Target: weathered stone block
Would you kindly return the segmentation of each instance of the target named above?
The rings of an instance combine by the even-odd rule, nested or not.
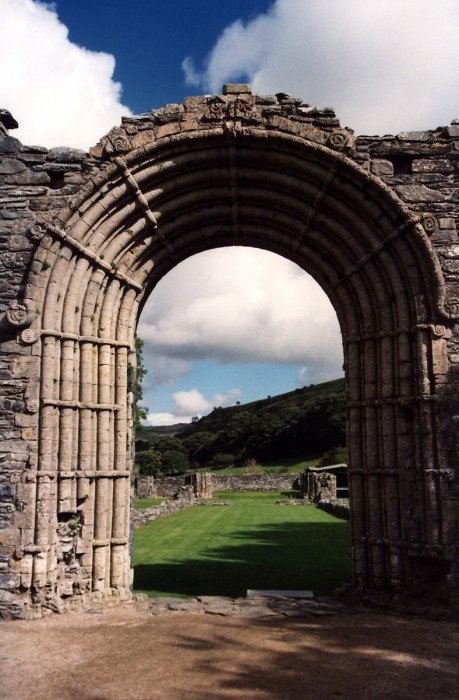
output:
[[[433,133],[430,131],[408,131],[406,132],[402,132],[398,134],[397,139],[403,141],[429,141],[433,140]]]
[[[0,161],[0,176],[15,174],[19,173],[26,170],[26,166],[21,161],[14,157],[6,157]]]
[[[0,500],[13,500],[16,495],[16,485],[8,482],[3,482],[5,483],[0,483]]]
[[[20,578],[18,574],[12,575],[4,574],[0,573],[0,589],[10,591],[14,591],[18,587],[20,582]]]
[[[370,162],[370,170],[374,175],[381,176],[390,176],[394,174],[394,166],[392,162],[387,160],[375,159]]]
[[[252,94],[251,86],[248,84],[225,84],[223,87],[223,95],[244,94]]]
[[[8,529],[0,529],[0,545],[15,546],[20,544],[20,531],[15,528],[10,528]]]
[[[446,218],[440,218],[438,219],[439,225],[441,229],[454,229],[456,228],[455,219],[450,217]]]
[[[412,203],[432,203],[445,201],[446,197],[441,191],[436,191],[427,187],[424,185],[418,185],[415,184],[411,185],[399,185],[394,188],[400,196],[405,202]]]
[[[445,159],[414,159],[412,163],[412,169],[413,173],[434,173],[449,174],[454,172],[454,167],[449,159],[443,158]]]

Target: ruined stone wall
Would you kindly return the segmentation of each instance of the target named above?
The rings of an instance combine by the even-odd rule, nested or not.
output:
[[[90,583],[84,573],[85,548],[80,537],[82,525],[77,512],[65,514],[60,522],[48,513],[48,504],[55,496],[56,482],[50,475],[41,477],[41,491],[38,493],[37,460],[38,454],[37,435],[39,420],[39,387],[41,376],[39,334],[28,329],[31,314],[41,312],[24,303],[25,287],[34,252],[44,232],[35,225],[36,218],[53,209],[68,206],[69,200],[86,183],[89,170],[86,155],[81,151],[63,148],[51,149],[24,146],[12,138],[0,133],[0,339],[0,429],[1,433],[0,464],[0,615],[24,617],[25,603],[18,591],[26,591],[35,585],[37,590],[37,600],[45,602],[48,597],[51,609],[55,607],[56,595],[40,585],[40,569],[45,569],[50,544],[35,540],[36,520],[52,517],[56,550],[56,567],[60,572],[60,597],[64,600],[76,591],[89,591]]]
[[[236,245],[243,227],[246,242],[288,256],[315,274],[334,304],[342,327],[347,381],[355,589],[372,596],[430,592],[432,572],[438,583],[435,593],[452,600],[459,595],[458,505],[459,481],[459,122],[430,131],[380,137],[356,136],[341,127],[332,110],[319,110],[286,95],[254,96],[246,86],[230,86],[222,96],[200,97],[124,120],[87,155],[80,151],[23,146],[8,134],[6,121],[0,132],[0,469],[0,609],[4,615],[23,617],[44,609],[61,610],[82,606],[92,595],[129,596],[129,498],[131,422],[128,389],[132,374],[133,333],[140,300],[177,261],[214,245]],[[210,187],[224,170],[222,190],[215,193],[215,221],[207,210]],[[93,305],[83,310],[78,300],[87,288]],[[174,167],[178,174],[171,193],[167,187]],[[200,184],[200,172],[213,179]]]
[[[298,475],[289,473],[285,474],[265,473],[267,474],[252,474],[230,475],[217,474],[213,476],[213,485],[215,490],[274,492],[295,489],[298,483]]]
[[[157,497],[157,492],[156,485],[154,477],[150,476],[137,476],[135,479],[135,497],[142,499],[153,498]]]
[[[297,482],[298,475],[294,474],[248,474],[234,475],[212,474],[212,488],[215,492],[217,490],[240,491],[256,491],[275,492],[281,490],[289,490],[293,488]],[[180,487],[187,483],[185,477],[163,477],[155,480],[155,486],[158,497],[165,497],[171,498],[176,494]]]
[[[183,500],[179,499],[165,502],[154,506],[137,510],[134,513],[134,526],[139,527],[155,520],[168,516],[186,509],[196,504],[196,500]]]

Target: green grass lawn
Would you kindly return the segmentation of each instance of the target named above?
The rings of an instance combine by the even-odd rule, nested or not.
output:
[[[151,507],[152,506],[158,505],[168,499],[162,497],[156,498],[134,499],[134,506],[135,510],[139,510]]]
[[[312,590],[317,595],[329,595],[338,586],[348,581],[350,574],[350,543],[349,522],[335,518],[312,506],[275,506],[275,500],[285,498],[285,494],[260,493],[220,493],[216,496],[233,502],[233,506],[196,506],[145,526],[136,530],[134,554],[135,572],[134,588],[151,596],[164,595],[186,596],[203,595],[221,595],[236,596],[245,595],[247,588],[268,589]]]

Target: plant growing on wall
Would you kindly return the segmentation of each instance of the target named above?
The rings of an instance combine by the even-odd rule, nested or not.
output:
[[[135,373],[134,396],[134,428],[138,429],[142,427],[142,421],[146,419],[148,414],[148,410],[147,407],[140,405],[143,397],[143,380],[147,372],[143,364],[143,350],[144,342],[140,337],[135,336],[136,368]]]

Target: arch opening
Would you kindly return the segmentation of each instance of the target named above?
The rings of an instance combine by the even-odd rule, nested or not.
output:
[[[147,427],[136,432],[136,496],[164,498],[191,492],[182,488],[191,479],[198,496],[210,497],[208,478],[203,494],[201,480],[185,474],[194,469],[212,473],[212,488],[223,505],[230,501],[234,509],[207,509],[204,530],[200,515],[189,513],[174,525],[179,540],[171,543],[172,550],[164,551],[161,532],[169,543],[165,523],[136,533],[134,551],[134,590],[200,595],[244,595],[248,589],[312,589],[318,595],[330,594],[350,578],[350,553],[347,522],[338,522],[333,529],[328,522],[308,524],[310,508],[271,508],[276,501],[297,506],[306,495],[307,480],[299,475],[306,465],[315,463],[322,452],[345,445],[345,412],[336,392],[343,393],[343,382],[333,381],[342,375],[342,344],[335,312],[320,287],[296,265],[272,253],[245,247],[223,248],[196,255],[179,264],[160,281],[143,307],[137,331],[143,342],[143,365],[150,375],[151,391],[142,397],[152,407],[147,421],[153,426],[169,425],[171,429]],[[241,500],[237,490],[269,490],[259,502],[256,493]],[[308,410],[313,413],[316,420],[315,430],[307,429]],[[255,521],[260,520],[254,543],[250,544]],[[174,385],[171,381],[175,368],[178,378]],[[330,516],[317,513],[319,522]],[[336,414],[330,416],[331,401]],[[191,557],[197,548],[202,554]],[[168,405],[160,405],[167,395]],[[329,379],[328,385],[315,386]]]

